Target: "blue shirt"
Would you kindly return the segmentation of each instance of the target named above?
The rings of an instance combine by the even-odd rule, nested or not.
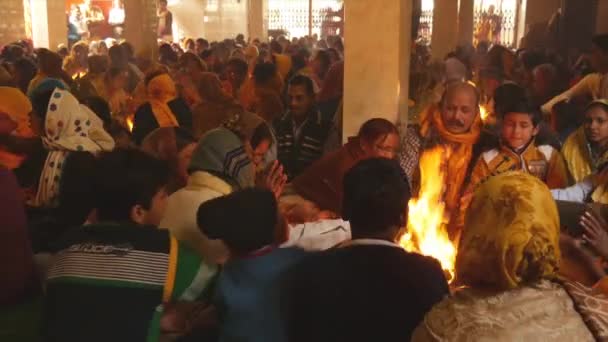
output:
[[[282,275],[293,265],[307,255],[305,251],[295,248],[285,248],[274,250],[266,255],[232,260],[225,265],[219,277],[215,303],[219,311],[221,323],[220,342],[243,341],[250,341],[271,342],[286,341],[280,310],[280,292]]]

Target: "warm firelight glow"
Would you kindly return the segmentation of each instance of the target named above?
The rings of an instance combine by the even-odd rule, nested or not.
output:
[[[456,247],[449,238],[446,228],[446,223],[444,215],[445,207],[442,198],[446,176],[441,167],[443,153],[450,153],[439,146],[423,155],[420,160],[421,185],[418,198],[410,200],[409,207],[407,233],[400,239],[400,245],[408,251],[414,252],[433,257],[439,261],[449,282],[454,278]]]
[[[489,116],[490,112],[485,105],[479,105],[480,113],[481,118],[483,122],[486,122]]]
[[[133,132],[134,120],[133,116],[127,116],[126,119],[127,128],[128,128],[130,132]]]

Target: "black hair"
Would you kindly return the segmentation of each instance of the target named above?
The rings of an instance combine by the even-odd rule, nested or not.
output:
[[[238,255],[245,255],[275,242],[276,231],[278,220],[278,207],[276,199],[273,193],[267,190],[254,188],[243,190],[202,203],[197,212],[197,223],[202,232],[210,238],[222,240],[232,252]]]
[[[310,57],[310,51],[309,51],[305,48],[300,48],[296,53],[292,55],[291,60],[292,58],[292,69],[293,71],[297,71],[307,66],[307,61]]]
[[[128,60],[129,59],[133,59],[134,57],[134,53],[135,53],[133,45],[129,42],[125,41],[119,44],[119,45],[123,50]]]
[[[324,77],[325,75],[331,66],[331,58],[330,53],[326,50],[319,50],[315,56],[314,59],[319,60],[322,68],[323,74]]]
[[[96,114],[102,121],[105,127],[109,127],[112,121],[111,110],[107,101],[103,98],[99,96],[92,96],[85,99],[84,104]]]
[[[254,67],[253,76],[254,80],[256,84],[265,84],[274,78],[277,72],[277,66],[272,63],[259,63]]]
[[[14,66],[15,70],[19,70],[21,80],[20,78],[19,84],[16,84],[19,89],[24,93],[26,93],[30,82],[35,76],[37,72],[37,66],[30,59],[26,58],[20,58],[15,61]]]
[[[585,108],[585,112],[587,112],[595,108],[601,108],[604,112],[608,113],[608,103],[607,103],[603,101],[593,101]]]
[[[199,43],[200,44],[208,47],[209,46],[209,42],[205,39],[203,38],[198,38],[197,40],[196,38],[196,43]]]
[[[204,60],[205,59],[209,58],[209,57],[213,56],[213,50],[209,49],[207,49],[201,52],[199,57]]]
[[[258,148],[259,144],[266,140],[272,144],[273,140],[273,136],[271,130],[269,126],[266,122],[262,122],[257,126],[252,135],[250,139],[250,144],[253,149]]]
[[[532,107],[526,100],[522,100],[518,101],[514,101],[510,103],[504,108],[504,112],[502,114],[503,121],[507,115],[511,113],[523,113],[528,115],[533,123],[534,127],[538,126],[542,120],[542,115],[540,111],[536,108]]]
[[[526,70],[531,71],[536,67],[540,65],[545,63],[546,59],[543,53],[533,50],[526,50],[522,52],[521,59],[523,65]]]
[[[139,204],[146,209],[150,208],[153,198],[161,189],[167,185],[169,177],[169,169],[166,162],[153,158],[142,151],[131,149],[117,149],[99,156],[98,166],[95,176],[96,201],[95,201],[98,219],[102,221],[125,222],[130,222],[132,208]]]
[[[525,89],[518,85],[513,83],[506,83],[496,88],[494,95],[494,110],[496,114],[500,117],[504,115],[506,110],[511,107],[513,103],[517,103],[521,102],[526,101],[526,96]]]
[[[169,64],[176,63],[178,60],[178,55],[173,49],[170,44],[164,43],[159,46],[159,50],[160,62],[164,64]]]
[[[246,76],[248,72],[249,67],[247,63],[243,60],[239,58],[232,58],[227,62],[226,67],[231,66],[232,66],[237,73],[243,76]]]
[[[592,39],[592,43],[600,49],[601,49],[603,53],[607,53],[608,55],[608,34],[601,34],[594,36]]]
[[[390,134],[394,134],[399,135],[398,128],[391,122],[385,119],[381,118],[374,118],[365,122],[361,127],[357,136],[362,140],[368,142],[375,142],[379,138],[384,136],[385,137]]]
[[[295,86],[304,86],[308,95],[310,96],[314,96],[315,95],[313,82],[309,77],[302,75],[297,75],[290,79],[289,84],[290,87]]]
[[[283,49],[281,45],[278,41],[274,40],[270,42],[270,49],[272,53],[280,54],[283,53]]]
[[[127,72],[129,71],[124,67],[120,66],[111,66],[107,71],[105,75],[105,79],[107,80],[111,80],[111,79]]]
[[[174,127],[174,131],[175,135],[177,151],[179,152],[181,151],[187,146],[193,143],[196,143],[197,141],[191,132],[183,128],[179,127]]]
[[[96,195],[94,185],[91,181],[95,175],[95,171],[97,167],[97,159],[92,153],[86,152],[74,152],[69,154],[62,167],[62,173],[59,191],[59,205],[57,209],[57,214],[60,219],[61,223],[68,227],[74,227],[82,225],[86,220],[91,212],[95,207],[95,199]]]
[[[110,47],[108,51],[108,55],[110,59],[111,64],[117,66],[125,66],[128,61],[127,53],[126,52],[124,48],[119,45],[115,45],[111,47]]]
[[[88,64],[89,72],[93,74],[101,74],[107,71],[109,66],[109,61],[107,57],[103,56],[93,55],[88,58]]]
[[[344,219],[350,221],[353,234],[358,237],[379,235],[395,227],[404,227],[407,221],[407,206],[411,195],[409,186],[397,161],[383,158],[372,158],[360,162],[347,172],[344,178],[343,185],[344,192],[342,210]]]
[[[190,52],[185,52],[183,55],[178,58],[178,63],[184,66],[190,62],[194,62],[202,73],[208,71],[208,69],[207,65],[197,54]]]
[[[45,91],[39,92],[34,92],[31,97],[33,113],[41,119],[44,125],[46,121],[46,117],[49,104],[52,95],[55,89]]]

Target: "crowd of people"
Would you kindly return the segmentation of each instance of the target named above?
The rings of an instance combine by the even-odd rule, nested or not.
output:
[[[608,34],[592,38],[592,49],[571,62],[543,50],[511,50],[500,45],[458,48],[432,67],[425,47],[416,48],[412,57],[412,110],[421,109],[404,132],[387,119],[369,118],[354,137],[341,136],[344,66],[342,38],[338,37],[247,41],[242,36],[211,43],[202,38],[184,40],[182,45],[161,43],[155,60],[126,41],[101,49],[79,41],[65,54],[20,41],[3,47],[0,57],[0,240],[0,338],[13,341],[388,341],[525,340],[588,341],[608,339],[608,301],[604,264],[608,259],[608,228],[601,205],[608,204]],[[442,183],[446,228],[458,249],[455,276],[450,285],[440,264],[434,258],[406,251],[397,243],[408,225],[408,204],[428,181],[419,164],[431,154],[439,155],[438,165],[448,176]],[[561,228],[561,200],[580,203],[576,227]]]

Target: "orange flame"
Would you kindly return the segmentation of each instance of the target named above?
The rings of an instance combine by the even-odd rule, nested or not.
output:
[[[441,167],[444,154],[450,153],[439,146],[422,154],[420,161],[421,186],[418,198],[410,200],[409,205],[407,233],[400,240],[400,245],[408,251],[414,252],[433,257],[439,261],[449,281],[454,278],[456,248],[450,239],[446,230],[446,222],[444,217],[445,205],[442,199],[445,181],[445,174]]]
[[[129,132],[133,132],[134,120],[133,116],[127,116],[125,122],[126,120],[127,127],[129,130]]]
[[[479,105],[480,113],[481,118],[483,122],[486,122],[489,116],[490,112],[486,107],[485,105]]]

